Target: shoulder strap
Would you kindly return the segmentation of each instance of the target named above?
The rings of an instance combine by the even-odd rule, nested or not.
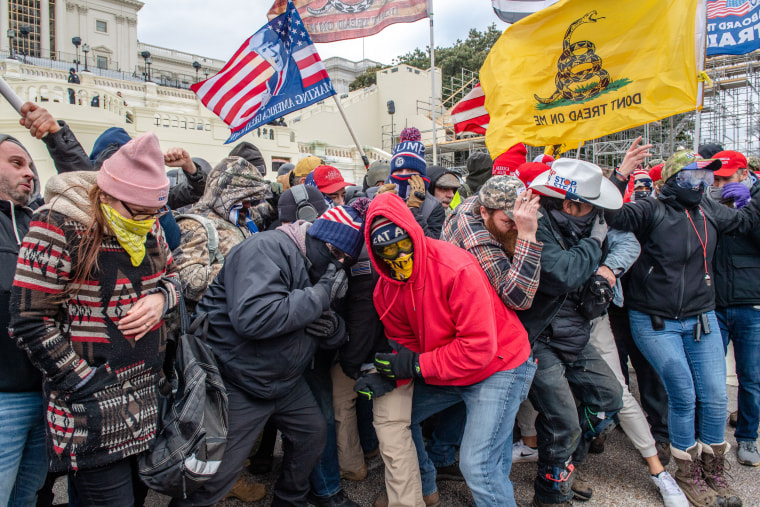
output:
[[[654,213],[650,222],[649,226],[647,230],[647,236],[650,236],[652,232],[657,228],[664,219],[666,214],[665,205],[658,199],[654,199]]]
[[[203,225],[206,231],[208,237],[209,265],[216,263],[224,263],[224,258],[218,249],[219,242],[219,238],[217,230],[213,223],[206,217],[196,214],[180,214],[174,218],[177,220],[184,218],[188,218],[196,221]]]

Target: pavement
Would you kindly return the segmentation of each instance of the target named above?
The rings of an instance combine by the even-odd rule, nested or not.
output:
[[[575,506],[592,507],[651,507],[664,505],[655,486],[651,481],[644,461],[622,431],[617,429],[608,436],[603,454],[590,455],[583,469],[584,477],[594,485],[594,496],[587,502],[574,502]],[[735,450],[736,442],[733,436],[733,428],[726,426],[726,439],[733,447],[726,461],[730,464],[729,472],[734,478],[732,485],[744,502],[744,507],[760,507],[760,469],[743,466],[737,463]],[[371,507],[376,496],[383,488],[384,467],[381,459],[377,457],[367,461],[369,473],[365,480],[358,482],[342,481],[344,490],[351,499],[362,506]],[[519,463],[513,465],[511,476],[515,491],[515,499],[519,507],[529,507],[533,494],[533,481],[536,471],[535,463]],[[465,482],[438,482],[442,507],[468,507],[475,504]],[[267,506],[271,503],[271,489],[278,475],[282,452],[279,447],[275,453],[274,471],[265,476],[252,476],[252,478],[267,485],[268,495],[261,501],[249,504],[233,499],[216,504],[225,507],[239,507],[244,505]],[[144,507],[164,507],[169,503],[169,498],[150,492]],[[736,410],[737,387],[728,386],[729,411]],[[60,479],[56,486],[57,502],[65,497],[65,482]],[[673,476],[676,467],[672,460],[666,468]]]

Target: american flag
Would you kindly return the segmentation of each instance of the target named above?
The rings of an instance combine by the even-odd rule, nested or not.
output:
[[[454,107],[451,112],[456,134],[468,131],[478,134],[485,135],[490,119],[489,115],[485,108],[485,95],[479,83],[459,102]]]
[[[246,40],[220,72],[208,79],[190,86],[203,104],[230,127],[232,135],[227,142],[231,142],[261,125],[335,94],[332,84],[319,55],[308,34],[299,15],[292,2],[288,2],[288,8],[285,13],[275,18]],[[298,73],[283,75],[274,88],[268,90],[268,82],[276,71],[268,61],[253,48],[251,43],[254,38],[261,38],[262,32],[270,30],[276,35],[283,50],[282,54],[290,61],[289,56],[297,64]],[[288,95],[289,79],[297,79],[300,75],[303,95],[298,98]]]
[[[707,13],[708,19],[713,19],[721,17],[734,16],[743,16],[752,10],[752,3],[748,0],[708,0],[707,5]]]
[[[553,4],[560,0],[492,0],[492,6],[497,16],[503,21],[507,23],[514,23],[527,16]]]

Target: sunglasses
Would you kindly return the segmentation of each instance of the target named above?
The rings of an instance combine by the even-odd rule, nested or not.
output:
[[[165,215],[170,212],[169,208],[165,205],[152,213],[148,213],[144,211],[136,211],[132,209],[123,201],[119,201],[122,205],[130,214],[132,218],[131,219],[136,221],[140,221],[152,219],[157,219]]]
[[[705,186],[709,186],[713,184],[714,180],[714,171],[703,169],[694,169],[692,170],[683,170],[677,173],[676,180],[677,185],[682,188],[694,188],[699,187],[702,183]]]
[[[413,241],[409,238],[405,238],[393,243],[382,246],[374,246],[373,249],[377,255],[389,260],[393,260],[403,254],[407,254],[413,252]]]

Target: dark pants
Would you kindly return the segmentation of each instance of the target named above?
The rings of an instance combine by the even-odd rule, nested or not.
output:
[[[619,353],[621,368],[626,381],[630,385],[627,365],[629,357],[635,371],[642,408],[646,415],[654,439],[658,442],[670,443],[668,428],[668,398],[663,384],[659,376],[637,347],[631,334],[628,310],[611,305],[608,310],[611,327]]]
[[[266,400],[254,397],[226,382],[229,402],[229,417],[228,440],[219,470],[216,475],[189,496],[187,500],[173,499],[172,506],[208,506],[219,502],[234,485],[263,427],[270,418],[282,434],[284,455],[281,473],[274,488],[273,506],[307,506],[306,497],[309,490],[309,475],[317,462],[325,443],[325,425],[323,417],[306,382],[301,378],[290,392],[278,399]]]
[[[373,424],[373,405],[371,400],[365,400],[361,396],[356,399],[357,421],[358,429],[361,446],[365,454],[366,454],[378,449],[379,443]]]
[[[538,366],[528,398],[538,412],[536,423],[539,456],[538,475],[534,483],[535,496],[543,503],[560,503],[568,501],[572,496],[572,475],[565,482],[547,479],[546,474],[552,475],[563,470],[580,444],[582,435],[602,425],[601,411],[609,418],[623,407],[622,388],[609,367],[591,345],[587,344],[573,361],[564,360],[547,344],[538,340],[533,345],[533,356]],[[576,407],[576,400],[581,405]],[[582,421],[578,414],[583,414]],[[599,414],[599,419],[593,414]]]
[[[77,504],[89,507],[103,507],[122,506],[126,507],[143,506],[148,490],[146,486],[139,480],[136,455],[112,464],[97,468],[69,472],[69,486],[75,489]]]

